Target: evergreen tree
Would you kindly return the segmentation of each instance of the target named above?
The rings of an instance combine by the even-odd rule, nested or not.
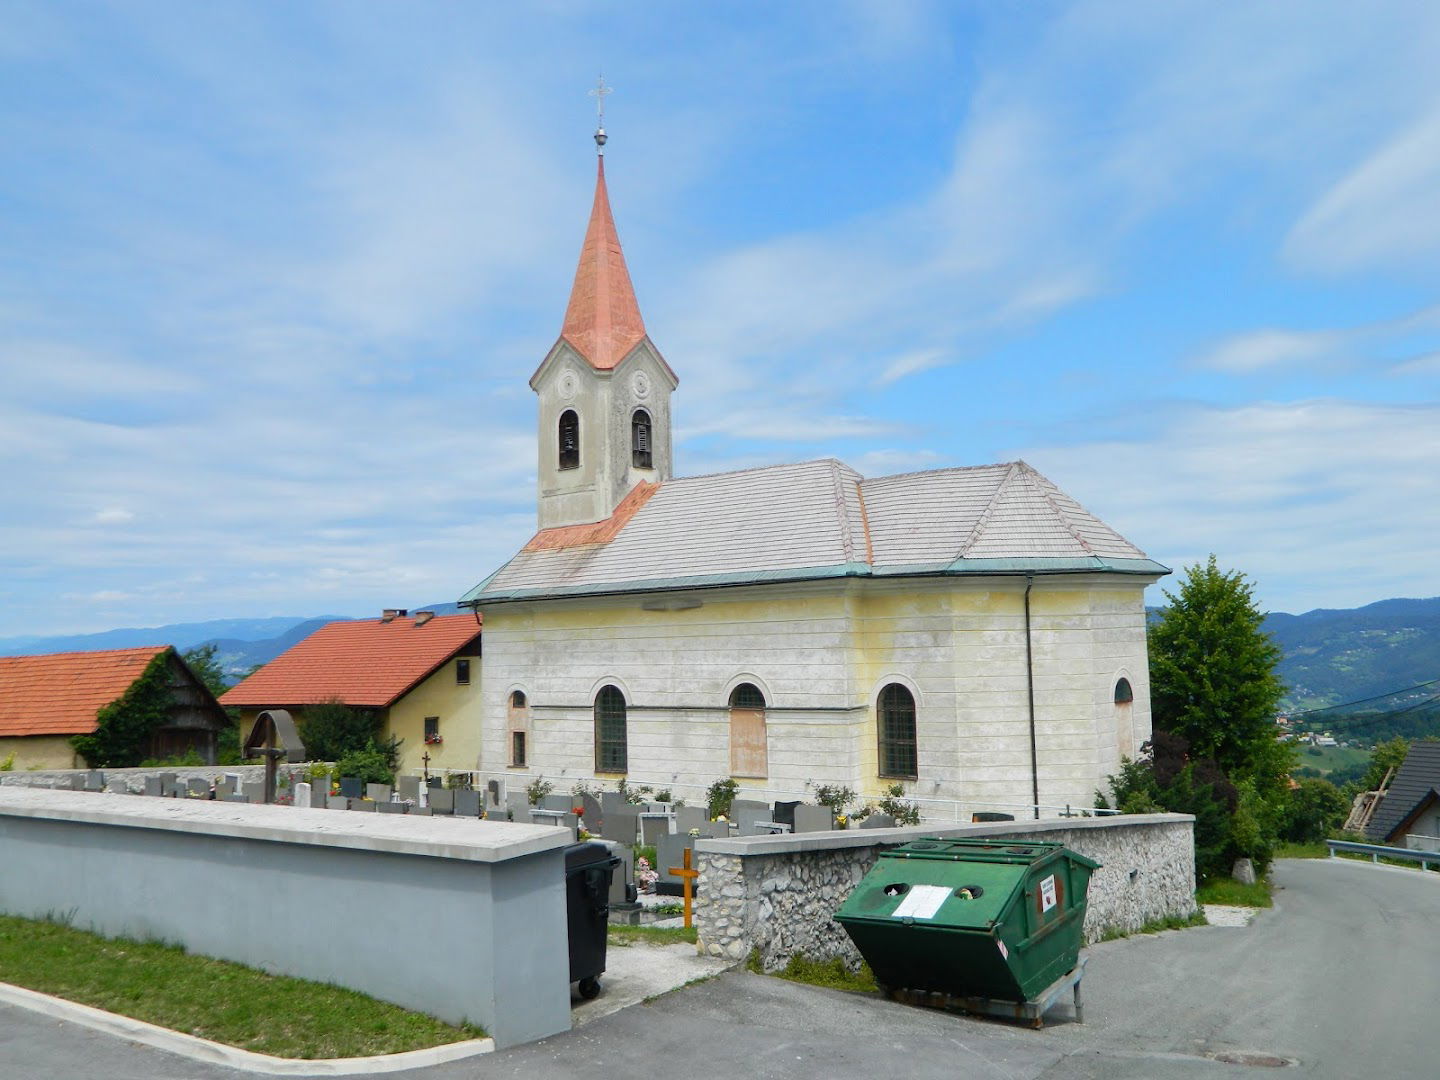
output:
[[[1294,754],[1288,744],[1276,743],[1274,717],[1284,688],[1274,671],[1283,654],[1262,628],[1263,616],[1253,602],[1253,587],[1242,572],[1219,570],[1213,553],[1206,564],[1188,567],[1177,594],[1165,593],[1168,604],[1149,631],[1151,694],[1154,727],[1183,736],[1197,755],[1214,759],[1226,773],[1239,778],[1254,778],[1266,796],[1284,784]]]

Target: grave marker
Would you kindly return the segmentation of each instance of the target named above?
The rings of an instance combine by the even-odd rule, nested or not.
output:
[[[453,792],[454,798],[454,814],[458,816],[478,818],[481,814],[481,792],[465,789],[457,789]]]
[[[365,797],[376,803],[389,802],[391,798],[392,789],[389,785],[378,783],[367,783],[365,787]]]

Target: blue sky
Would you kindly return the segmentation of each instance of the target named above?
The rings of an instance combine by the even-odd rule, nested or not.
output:
[[[225,617],[368,612],[458,596],[510,556],[534,528],[534,405],[526,380],[557,335],[594,184],[591,83],[602,67],[609,83],[607,172],[617,222],[650,334],[677,372],[676,452],[681,475],[836,455],[869,474],[1024,458],[1158,560],[1177,567],[1212,553],[1254,577],[1264,607],[1294,611],[1440,593],[1440,63],[1440,5],[1432,3],[816,3],[812,4],[76,3],[0,0],[0,547],[0,637]]]

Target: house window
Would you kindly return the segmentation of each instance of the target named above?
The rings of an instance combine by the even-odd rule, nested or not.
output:
[[[470,665],[470,660],[465,658],[461,658],[456,660],[456,682],[460,685],[469,685],[471,680]]]
[[[884,778],[915,779],[918,775],[918,763],[915,702],[912,694],[905,686],[891,683],[881,690],[878,701],[879,757],[879,774]]]
[[[574,410],[565,410],[560,416],[558,426],[558,467],[562,470],[579,468],[580,462],[578,431],[579,426],[578,415]]]
[[[653,433],[650,415],[644,409],[636,409],[632,416],[632,463],[634,467],[648,469],[652,467],[652,437]]]
[[[621,691],[616,687],[607,685],[597,694],[594,705],[595,749],[595,768],[597,772],[627,772],[627,722],[626,701]]]
[[[515,767],[524,767],[527,763],[527,749],[529,726],[528,698],[523,691],[515,690],[510,695],[508,705],[508,725],[511,754],[510,766]]]
[[[439,722],[440,718],[437,716],[428,716],[424,718],[424,743],[428,745],[439,745],[442,741],[439,729]]]
[[[1116,683],[1114,689],[1114,697],[1113,699],[1115,704],[1127,704],[1133,702],[1134,695],[1132,687],[1128,679],[1122,677]]]
[[[524,767],[526,763],[526,731],[511,731],[511,767]]]
[[[730,726],[730,774],[739,777],[766,777],[768,773],[768,756],[766,722],[766,703],[762,692],[754,684],[742,683],[732,691],[729,700]]]

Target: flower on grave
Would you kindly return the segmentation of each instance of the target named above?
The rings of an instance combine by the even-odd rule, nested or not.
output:
[[[572,806],[572,812],[578,817],[582,817],[584,812],[583,806]]]
[[[841,815],[837,815],[835,820],[837,828],[842,830],[848,828],[848,817],[842,814]]]
[[[688,835],[699,838],[701,831],[698,827],[688,830]]]
[[[720,813],[714,820],[717,822],[723,822],[728,823],[728,819],[726,815]]]
[[[641,855],[636,861],[635,868],[635,879],[640,892],[647,893],[653,892],[659,875],[652,867],[648,859]]]

